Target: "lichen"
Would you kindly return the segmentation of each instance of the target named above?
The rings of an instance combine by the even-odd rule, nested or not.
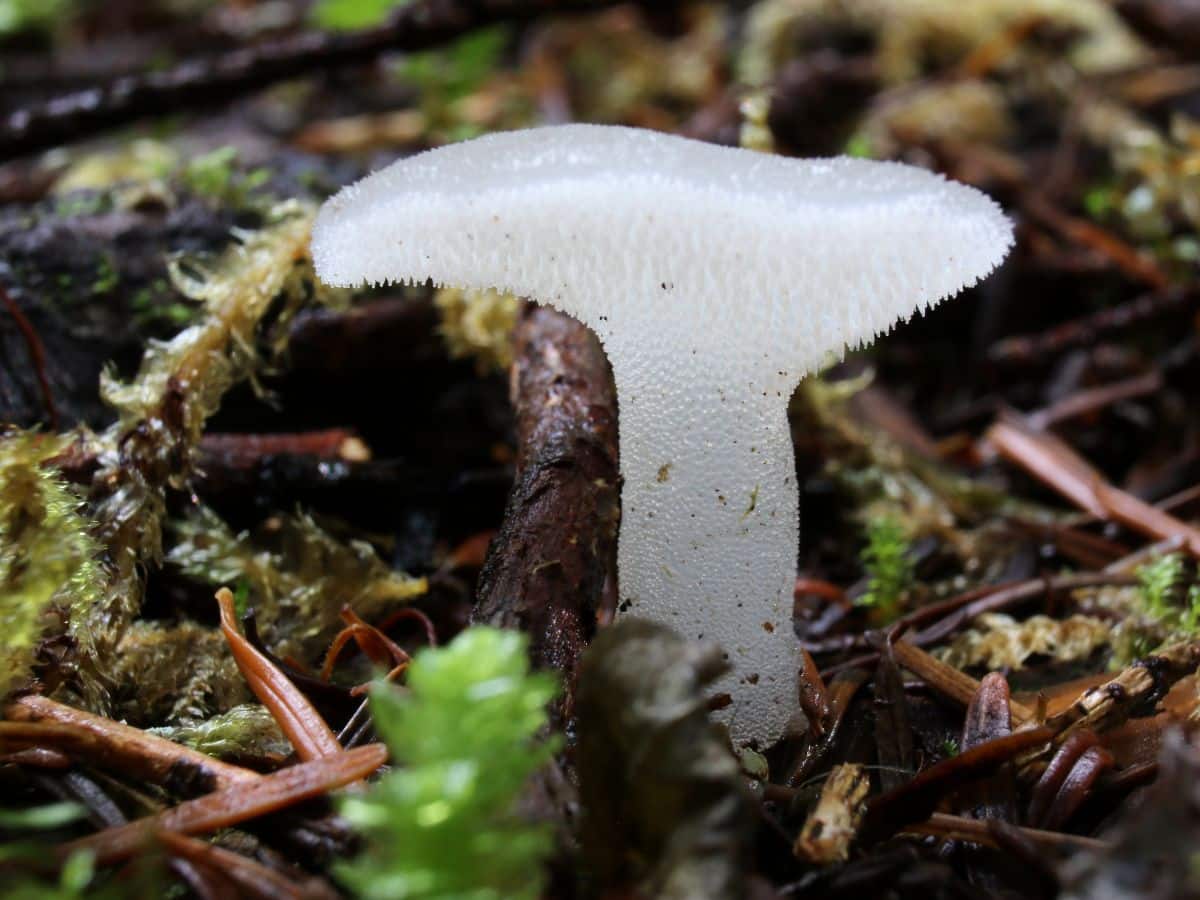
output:
[[[957,668],[984,666],[990,671],[1008,668],[1020,669],[1031,656],[1042,655],[1059,662],[1085,661],[1097,650],[1107,645],[1110,639],[1111,624],[1095,617],[1076,614],[1061,620],[1038,614],[1021,621],[1002,613],[985,613],[976,620],[975,626],[964,632],[936,654],[943,661]]]

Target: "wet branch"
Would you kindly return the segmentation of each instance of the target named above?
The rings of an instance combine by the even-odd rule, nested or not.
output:
[[[84,138],[143,117],[218,105],[274,83],[350,65],[366,63],[385,51],[414,52],[436,47],[477,29],[502,22],[521,22],[549,14],[587,11],[614,5],[613,0],[423,0],[400,8],[383,26],[349,33],[305,32],[250,47],[238,48],[216,58],[191,60],[166,70],[119,77],[104,85],[58,96],[33,107],[17,110],[0,123],[0,160],[11,159]]]
[[[511,391],[517,419],[518,456],[516,482],[508,502],[501,530],[491,545],[479,584],[474,620],[498,626],[518,628],[530,635],[532,657],[536,665],[560,669],[571,680],[579,655],[590,636],[606,585],[614,578],[619,496],[615,391],[607,360],[594,334],[573,319],[547,308],[529,307],[516,327]]]

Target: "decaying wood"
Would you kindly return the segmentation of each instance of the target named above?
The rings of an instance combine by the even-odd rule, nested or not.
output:
[[[836,765],[825,783],[817,804],[806,820],[793,847],[796,856],[813,863],[824,864],[842,861],[848,858],[850,845],[854,838],[863,812],[862,804],[870,788],[870,780],[864,768],[856,764]]]
[[[56,750],[84,759],[89,763],[133,778],[156,784],[184,783],[207,789],[220,790],[257,781],[261,776],[254,771],[226,763],[181,745],[118,722],[64,705],[39,695],[26,695],[15,700],[4,709],[5,723],[0,723],[0,744],[7,746],[16,743]],[[30,730],[31,725],[39,726],[41,730]]]
[[[492,544],[479,582],[474,620],[496,626],[518,628],[529,635],[534,664],[560,670],[571,680],[580,654],[591,634],[606,582],[614,577],[619,498],[616,402],[610,367],[596,337],[577,321],[548,308],[530,307],[523,314],[515,330],[515,360],[510,389],[517,418],[518,453],[516,482],[510,496],[501,530]]]
[[[1044,723],[1053,736],[1052,742],[1023,756],[1019,763],[1023,775],[1037,771],[1044,759],[1066,743],[1075,733],[1088,730],[1101,734],[1123,723],[1137,710],[1149,707],[1165,696],[1171,686],[1184,677],[1193,673],[1200,664],[1200,643],[1186,643],[1166,648],[1161,653],[1139,660],[1103,684],[1087,688],[1072,705],[1057,715],[1047,719]]]

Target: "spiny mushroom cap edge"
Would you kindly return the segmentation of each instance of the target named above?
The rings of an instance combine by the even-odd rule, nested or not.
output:
[[[994,202],[979,191],[909,165],[847,158],[793,160],[620,126],[566,125],[495,134],[409,157],[343,190],[323,206],[314,229],[313,252],[319,277],[336,285],[424,282],[475,289],[496,288],[558,307],[592,327],[606,344],[624,328],[654,327],[702,350],[727,341],[730,328],[754,341],[764,365],[795,379],[821,366],[833,354],[862,345],[917,312],[979,281],[1001,261],[1012,243],[1011,224]]]

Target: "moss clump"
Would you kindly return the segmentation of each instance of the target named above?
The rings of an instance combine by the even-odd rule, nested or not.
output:
[[[331,296],[315,287],[307,252],[313,212],[299,203],[284,203],[272,210],[262,230],[236,233],[236,244],[214,260],[174,260],[170,273],[176,289],[199,307],[195,322],[167,342],[151,342],[134,380],[122,384],[109,372],[101,378],[101,396],[119,414],[119,421],[93,442],[93,450],[100,463],[91,491],[97,536],[112,564],[100,599],[81,615],[71,617],[69,634],[76,639],[85,668],[85,680],[68,686],[73,693],[61,699],[100,712],[108,710],[103,677],[112,665],[113,651],[141,605],[144,567],[160,563],[167,490],[184,488],[192,470],[193,456],[207,418],[217,410],[226,391],[243,380],[252,381],[283,352],[292,315],[307,302]]]
[[[361,541],[339,541],[305,515],[272,518],[254,533],[234,533],[218,516],[202,507],[173,527],[178,539],[167,558],[191,578],[213,585],[237,584],[246,586],[246,605],[255,612],[261,635],[278,655],[309,659],[324,651],[330,638],[344,625],[338,614],[343,604],[348,604],[361,616],[370,621],[427,592],[427,580],[392,570],[378,557],[370,545]]]
[[[905,595],[914,582],[914,567],[909,551],[909,541],[900,522],[892,517],[882,517],[869,522],[867,529],[867,544],[862,553],[862,563],[868,577],[868,589],[855,601],[860,605],[871,608],[874,615],[884,621],[891,621],[899,615]]]
[[[82,502],[47,461],[65,448],[66,440],[23,432],[0,434],[0,696],[9,692],[27,679],[36,647],[45,627],[47,610],[54,605],[73,611],[85,611],[98,596],[102,573],[94,558],[96,552],[88,521],[79,511]]]
[[[237,760],[275,756],[282,759],[287,757],[294,751],[270,712],[262,705],[249,703],[236,706],[207,720],[192,724],[148,729],[153,733],[217,758]]]
[[[511,332],[516,322],[520,301],[515,296],[491,290],[480,291],[443,288],[435,295],[435,304],[441,312],[442,320],[440,330],[453,358],[473,357],[481,374],[506,369],[512,362]]]
[[[408,692],[401,694],[390,684],[380,683],[371,690],[371,707],[376,727],[388,744],[397,767],[363,796],[345,798],[340,811],[366,835],[367,852],[337,869],[338,877],[362,898],[406,898],[487,898],[519,900],[541,896],[542,859],[553,845],[547,828],[524,822],[516,808],[519,792],[536,770],[549,761],[558,743],[534,741],[546,722],[545,706],[556,693],[554,679],[546,673],[530,673],[524,635],[485,627],[465,630],[448,647],[420,652],[408,672]]]

